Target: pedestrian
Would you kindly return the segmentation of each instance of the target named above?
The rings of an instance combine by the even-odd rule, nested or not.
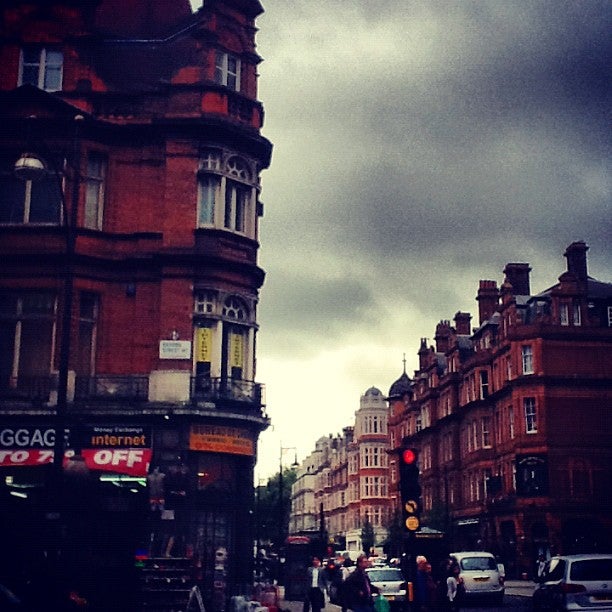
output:
[[[438,598],[437,585],[434,579],[433,574],[432,565],[429,563],[425,563],[425,569],[426,579],[425,577],[427,596],[427,602],[428,610],[438,610]]]
[[[536,568],[537,576],[537,582],[544,582],[544,576],[546,564],[546,560],[544,554],[539,554],[537,561],[537,570]]]
[[[426,612],[428,609],[429,601],[427,585],[427,579],[426,570],[427,562],[426,558],[422,556],[418,556],[416,560],[417,570],[415,575],[414,592],[415,609],[419,612]]]
[[[346,606],[355,612],[374,612],[374,605],[373,594],[379,592],[378,588],[371,584],[371,582],[365,570],[369,565],[369,559],[364,553],[357,558],[355,570],[347,577],[345,584]]]
[[[320,612],[325,606],[325,592],[328,587],[327,577],[324,570],[321,566],[321,560],[316,556],[312,558],[311,566],[307,568],[307,579],[306,592],[303,605],[303,612]]]
[[[339,586],[338,593],[338,597],[341,607],[341,612],[347,612],[348,608],[347,603],[346,586],[346,582],[349,576],[354,570],[354,565],[352,560],[350,557],[346,557],[343,562],[341,569],[342,575],[342,581]]]
[[[451,567],[449,575],[447,579],[447,597],[449,604],[449,609],[454,612],[458,612],[463,600],[465,591],[465,587],[463,579],[460,575],[460,569],[458,564],[454,563]]]

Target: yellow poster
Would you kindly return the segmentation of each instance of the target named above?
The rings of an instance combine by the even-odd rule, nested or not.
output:
[[[255,447],[251,436],[248,431],[232,427],[197,425],[192,425],[190,430],[189,445],[190,449],[196,451],[204,451],[231,454],[254,456],[255,452]]]
[[[200,327],[196,329],[196,362],[211,362],[212,342],[212,329],[207,327]]]
[[[242,368],[244,363],[243,358],[243,336],[240,334],[231,333],[230,336],[230,367]]]

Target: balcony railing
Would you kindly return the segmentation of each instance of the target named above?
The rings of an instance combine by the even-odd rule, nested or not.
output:
[[[149,398],[149,375],[97,375],[95,376],[75,376],[74,381],[74,401],[79,403],[88,402],[146,402]],[[220,400],[241,403],[257,410],[265,407],[265,385],[251,381],[238,379],[203,376],[193,376],[190,380],[190,399],[194,402],[203,401],[216,402]],[[55,400],[54,392],[57,387],[57,377],[52,375],[35,377],[19,377],[0,386],[0,399],[39,404],[53,404]]]
[[[89,377],[77,376],[75,383],[75,400],[93,400],[118,401],[132,400],[145,401],[148,399],[149,382],[149,376],[113,376],[106,375],[102,376],[93,376]]]
[[[45,403],[49,401],[51,391],[54,380],[52,376],[19,376],[18,378],[12,379],[7,383],[0,384],[0,398],[6,399],[25,400],[34,403]]]
[[[205,376],[196,376],[191,378],[191,398],[196,401],[215,401],[220,399],[229,400],[240,402],[245,402],[259,406],[263,406],[263,385],[252,381],[227,378],[221,378]]]

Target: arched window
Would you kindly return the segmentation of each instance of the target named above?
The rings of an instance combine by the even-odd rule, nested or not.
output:
[[[217,227],[255,237],[256,216],[254,203],[256,182],[248,161],[243,158],[232,154],[224,162],[222,150],[207,149],[202,152],[200,159],[198,193],[198,227]]]
[[[230,296],[225,301],[223,306],[222,313],[225,318],[232,319],[239,321],[246,321],[248,317],[248,309],[245,303],[240,299],[234,296]]]

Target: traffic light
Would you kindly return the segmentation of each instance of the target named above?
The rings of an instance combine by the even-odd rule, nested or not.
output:
[[[400,495],[402,506],[402,519],[403,527],[410,532],[414,532],[418,530],[420,526],[421,496],[421,488],[419,480],[418,450],[410,447],[401,447],[399,454]]]

